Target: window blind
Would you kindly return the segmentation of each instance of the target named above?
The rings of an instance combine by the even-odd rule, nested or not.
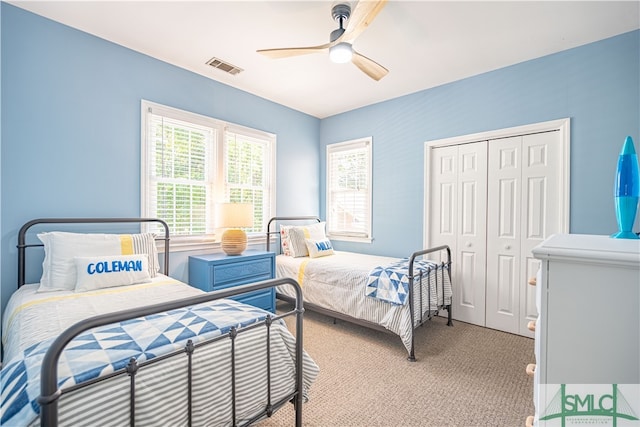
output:
[[[228,128],[225,132],[224,154],[225,176],[225,185],[227,192],[226,198],[231,202],[244,203],[252,203],[254,210],[254,225],[249,231],[261,231],[265,230],[268,212],[270,212],[270,200],[265,195],[268,184],[269,169],[268,164],[269,140],[240,133]]]
[[[179,120],[150,113],[148,122],[150,128],[148,132],[150,145],[147,150],[150,154],[148,204],[149,210],[168,223],[173,235],[194,235],[211,233],[207,226],[207,219],[210,213],[207,202],[207,195],[212,186],[211,178],[207,172],[209,155],[214,139],[215,130]]]
[[[327,230],[330,235],[369,239],[371,238],[371,138],[364,139],[329,145],[327,147]]]

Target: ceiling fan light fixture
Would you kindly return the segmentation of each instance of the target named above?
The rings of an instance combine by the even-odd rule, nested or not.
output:
[[[384,6],[388,0],[363,0],[356,3],[353,17],[350,3],[337,3],[332,8],[332,18],[339,23],[339,28],[330,33],[329,43],[314,46],[291,48],[264,49],[256,51],[266,56],[275,59],[316,53],[322,53],[326,55],[328,49],[331,62],[342,63],[350,62],[371,78],[377,82],[389,72],[386,68],[352,49],[352,44],[355,40],[371,23]],[[345,21],[349,21],[346,29]]]
[[[345,42],[341,42],[333,46],[329,49],[329,56],[332,62],[337,63],[345,63],[351,61],[353,52],[351,44]]]

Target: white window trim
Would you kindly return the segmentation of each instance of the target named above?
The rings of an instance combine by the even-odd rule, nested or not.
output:
[[[372,232],[372,212],[373,204],[372,194],[373,178],[372,174],[373,162],[372,136],[367,137],[331,144],[326,145],[326,198],[325,217],[327,220],[327,224],[329,224],[330,200],[330,186],[328,181],[330,176],[330,164],[329,160],[331,152],[339,150],[344,151],[351,149],[363,147],[368,147],[368,193],[369,207],[368,212],[366,236],[356,235],[348,233],[342,233],[332,232],[327,228],[327,237],[333,240],[362,243],[370,243],[373,241]]]
[[[265,162],[271,176],[271,181],[269,190],[269,210],[264,221],[266,225],[270,217],[275,216],[276,208],[276,181],[276,135],[268,132],[262,131],[236,124],[222,121],[214,118],[141,99],[141,169],[140,173],[141,183],[146,181],[145,173],[147,169],[147,146],[146,142],[148,125],[147,114],[149,110],[168,115],[177,119],[213,128],[223,137],[225,129],[260,138],[268,138],[270,146],[269,155]],[[192,236],[171,236],[170,252],[204,250],[221,250],[220,239],[221,233],[217,232],[212,235]],[[248,239],[247,246],[264,246],[266,242],[266,229],[264,233],[256,232],[247,233]],[[144,202],[147,198],[147,186],[140,184],[141,217],[149,217],[148,205]],[[218,144],[214,155],[216,159],[221,158],[223,150],[223,144]],[[223,183],[222,168],[218,168],[216,182]],[[158,242],[158,248],[159,252],[164,252],[164,242]],[[143,231],[147,224],[142,222],[141,226]],[[214,184],[216,187],[223,184]]]

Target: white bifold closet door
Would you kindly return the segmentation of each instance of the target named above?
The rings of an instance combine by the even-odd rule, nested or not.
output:
[[[432,200],[437,203],[430,203],[432,246],[448,245],[451,249],[453,262],[452,275],[454,290],[453,315],[455,319],[479,325],[485,325],[485,281],[486,247],[487,141],[438,148],[434,150],[430,168],[432,172]]]
[[[518,132],[507,128],[498,138],[476,139],[466,143],[465,137],[428,142],[426,155],[428,173],[425,209],[428,213],[425,224],[428,236],[425,240],[428,246],[448,245],[452,250],[453,308],[452,315],[454,319],[526,336],[534,336],[527,328],[528,321],[537,319],[534,287],[528,285],[528,279],[535,276],[540,262],[532,257],[531,250],[552,234],[568,232],[568,187],[567,183],[568,161],[566,122],[536,125],[542,131]]]
[[[534,288],[526,285],[528,278],[535,276],[540,262],[533,258],[531,250],[552,234],[562,232],[560,213],[554,201],[558,200],[558,192],[561,187],[561,181],[559,160],[562,156],[562,146],[559,132],[546,132],[491,141],[489,145],[487,185],[487,260],[486,283],[486,327],[527,335],[527,322],[537,318]]]

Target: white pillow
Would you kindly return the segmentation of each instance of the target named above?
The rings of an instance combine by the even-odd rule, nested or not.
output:
[[[38,292],[65,290],[74,291],[76,284],[76,269],[74,257],[85,257],[119,255],[144,254],[148,256],[148,269],[150,277],[155,277],[159,268],[157,252],[154,235],[150,233],[140,234],[93,234],[62,232],[49,232],[37,234],[39,238],[43,243],[45,252],[42,275]]]
[[[296,257],[303,257],[309,255],[305,239],[318,240],[326,240],[325,229],[325,222],[321,222],[316,224],[304,226],[298,226],[294,227],[289,230],[290,248],[291,256]]]
[[[144,254],[139,254],[135,255],[124,255],[108,256],[86,257],[74,257],[77,277],[75,287],[75,292],[80,292],[112,287],[128,285],[147,282],[151,280],[148,267],[148,257]]]
[[[308,251],[310,258],[315,258],[334,254],[333,248],[330,240],[325,238],[326,239],[318,240],[306,239],[305,241]]]

